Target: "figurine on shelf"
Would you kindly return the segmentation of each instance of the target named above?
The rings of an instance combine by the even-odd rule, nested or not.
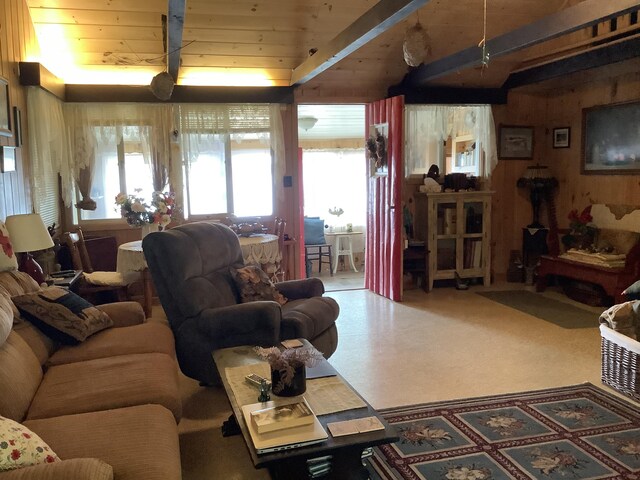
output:
[[[268,392],[269,391],[269,387],[267,383],[267,380],[263,378],[261,381],[260,386],[260,393],[258,398],[258,402],[266,402],[270,400],[270,396]]]

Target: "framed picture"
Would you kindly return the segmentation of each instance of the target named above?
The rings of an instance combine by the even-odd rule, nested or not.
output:
[[[15,135],[15,147],[21,147],[23,142],[22,133],[21,111],[17,106],[13,106],[13,120]]]
[[[553,148],[570,148],[570,127],[562,127],[560,128],[553,128]]]
[[[634,102],[599,106],[583,109],[582,162],[582,174],[640,174],[640,146],[638,128],[640,124],[640,102]]]
[[[370,168],[371,176],[388,176],[388,158],[387,154],[388,150],[388,123],[370,125],[370,135],[366,142],[366,149],[370,164]]]
[[[12,136],[10,120],[11,110],[9,102],[9,86],[8,81],[4,78],[0,76],[0,135],[5,136]]]
[[[534,131],[533,127],[525,126],[501,126],[499,130],[499,145],[498,150],[500,159],[517,159],[528,160],[533,158],[533,143]]]
[[[10,147],[4,146],[0,148],[0,173],[12,172],[16,170],[16,166],[15,147]]]

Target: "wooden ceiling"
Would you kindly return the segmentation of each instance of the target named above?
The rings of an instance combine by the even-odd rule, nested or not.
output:
[[[373,0],[187,0],[181,42],[178,84],[221,85],[261,85],[290,86],[293,71],[307,60],[312,49],[322,52],[336,36],[345,31],[379,2]],[[111,83],[145,85],[156,74],[166,69],[165,39],[162,16],[167,14],[171,6],[186,0],[26,0],[44,53],[42,64],[68,83],[98,84]],[[400,83],[411,68],[404,62],[402,48],[405,31],[419,20],[429,34],[431,53],[426,63],[443,58],[477,45],[483,37],[483,0],[427,0],[426,4],[297,89],[301,101],[317,98],[379,98],[385,96],[388,87]],[[588,34],[582,31],[507,55],[490,59],[488,68],[465,67],[431,81],[427,84],[460,87],[497,88],[504,84],[510,73],[537,61],[550,51],[559,50],[569,42],[584,42]],[[487,39],[492,39],[579,4],[582,0],[487,0],[486,27]],[[406,0],[381,0],[380,4],[413,3]],[[132,76],[111,80],[114,71]],[[66,57],[67,63],[60,67],[53,60]],[[77,75],[84,71],[95,72],[90,75]],[[616,3],[624,0],[609,0],[603,3]]]

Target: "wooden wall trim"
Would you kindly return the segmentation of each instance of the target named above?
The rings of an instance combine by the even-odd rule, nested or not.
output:
[[[427,87],[422,88],[406,86],[401,84],[390,87],[388,90],[388,97],[403,95],[405,96],[405,104],[447,104],[451,105],[460,104],[507,104],[507,89],[471,88]]]
[[[65,85],[63,81],[48,70],[39,63],[35,62],[19,62],[19,74],[20,84],[24,86],[38,86],[46,90],[62,100],[65,101]]]

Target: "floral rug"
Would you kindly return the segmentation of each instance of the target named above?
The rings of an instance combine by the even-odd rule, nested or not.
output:
[[[374,448],[374,456],[367,459],[371,480],[388,479],[500,480],[507,479],[640,479],[640,411],[637,405],[622,400],[590,384],[522,393],[404,407],[385,410],[379,413],[397,430],[400,440],[396,443]]]

